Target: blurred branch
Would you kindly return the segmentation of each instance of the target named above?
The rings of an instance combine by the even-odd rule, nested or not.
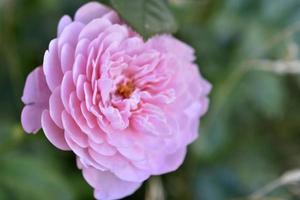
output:
[[[267,45],[263,46],[266,48],[263,48],[257,51],[253,51],[257,56],[262,55],[271,50],[275,46],[279,43],[287,39],[288,39],[296,33],[300,31],[300,21],[292,25],[287,27],[287,28],[282,31],[278,33],[274,36],[266,43]]]
[[[300,181],[300,169],[295,169],[297,170],[292,170],[285,173],[278,179],[275,180],[265,186],[259,190],[253,193],[249,198],[249,200],[260,200],[264,199],[264,197],[276,189],[280,187],[292,184],[294,184]]]
[[[213,106],[211,106],[212,110],[208,118],[207,123],[207,127],[209,128],[213,125],[215,120],[219,115],[227,101],[228,98],[236,86],[245,75],[250,71],[259,69],[260,70],[275,72],[279,74],[300,74],[300,60],[294,60],[290,61],[290,59],[294,58],[298,52],[298,47],[294,44],[289,44],[288,49],[287,57],[285,59],[289,60],[283,60],[273,61],[257,59],[252,59],[241,62],[240,67],[236,67],[219,85],[219,87],[215,88],[215,92]],[[288,27],[284,30],[273,37],[267,42],[266,48],[257,51],[253,51],[256,56],[258,57],[265,54],[273,48],[279,43],[287,39],[296,33],[300,31],[300,22]]]
[[[286,74],[300,74],[300,60],[289,61],[281,60],[276,61],[266,60],[252,60],[254,61],[250,61],[253,63],[254,69],[260,70],[273,72],[281,75]]]
[[[163,184],[161,179],[158,175],[158,177],[152,177],[149,182],[148,188],[147,188],[145,196],[145,200],[165,200],[165,196]]]

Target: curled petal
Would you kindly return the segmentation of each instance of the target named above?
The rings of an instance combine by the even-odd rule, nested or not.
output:
[[[70,16],[66,15],[62,17],[59,22],[57,30],[57,36],[59,37],[61,33],[67,25],[68,25],[72,22],[72,18],[71,20]]]
[[[73,141],[68,135],[69,134],[65,134],[65,138],[67,143],[75,154],[81,159],[81,163],[82,162],[87,166],[91,166],[97,169],[98,170],[104,171],[107,170],[104,166],[102,166],[98,163],[96,163],[94,159],[90,156],[86,148],[81,148],[83,147],[78,146],[78,144]]]
[[[21,122],[24,130],[28,133],[37,133],[38,131],[41,127],[41,117],[43,110],[43,109],[37,106],[28,105],[23,108],[21,116]]]
[[[41,67],[37,67],[39,68],[34,69],[27,77],[23,93],[22,100],[24,104],[31,104],[38,103],[43,105],[47,108],[48,100],[50,95],[50,91],[47,85],[46,81],[45,76],[43,73],[43,68]]]
[[[69,71],[64,75],[63,81],[62,79],[61,90],[61,98],[65,109],[69,112],[70,112],[69,103],[70,96],[73,91],[75,91],[75,88],[72,77],[72,73],[73,72]]]
[[[75,51],[75,55],[83,55],[85,57],[89,56],[86,54],[88,53],[87,50],[91,42],[91,41],[86,38],[82,38],[84,39],[80,39],[77,44],[76,47]]]
[[[157,155],[153,156],[154,160],[152,160],[152,166],[155,166],[153,174],[155,175],[159,175],[177,170],[178,167],[183,163],[186,153],[186,149],[184,146],[184,148],[177,150],[175,153],[167,155],[161,156],[160,157],[161,153],[157,152]]]
[[[79,36],[79,39],[83,39],[86,38],[90,40],[93,40],[91,39],[95,38],[108,27],[111,25],[110,21],[106,20],[107,19],[97,18],[99,19],[95,19],[90,22],[84,27]]]
[[[74,49],[71,45],[67,44],[66,44],[62,47],[61,54],[61,66],[63,73],[68,72],[66,71],[72,70],[72,68],[74,61]]]
[[[64,131],[58,127],[56,125],[51,118],[48,110],[45,110],[42,115],[42,126],[45,134],[48,139],[53,145],[62,150],[70,150],[70,148],[66,141],[64,137]]]
[[[111,125],[114,129],[118,129],[120,130],[124,129],[128,126],[128,122],[124,120],[121,114],[118,109],[116,109],[112,107],[100,107],[101,111],[109,122],[111,123]]]
[[[165,53],[172,54],[178,58],[187,62],[191,62],[195,60],[194,50],[191,47],[184,43],[176,39],[169,35],[159,35],[161,36],[156,36],[150,39],[147,43],[153,47],[161,52]]]
[[[60,85],[63,75],[61,68],[59,59],[58,54],[57,39],[53,39],[55,40],[52,40],[49,46],[49,50],[45,52],[44,58],[43,67],[44,72],[48,86],[52,92],[57,86],[59,86]]]
[[[108,171],[101,171],[96,169],[92,167],[88,167],[81,165],[83,164],[78,163],[79,168],[83,169],[82,170],[83,175],[85,179],[95,190],[94,195],[96,199],[101,200],[106,200],[119,199],[127,196],[131,194],[139,188],[141,184],[141,182],[131,182],[120,179],[112,173]],[[78,158],[78,162],[80,162],[79,160]]]
[[[103,14],[103,18],[108,19],[110,21],[114,24],[120,24],[121,22],[121,21],[118,15],[115,11],[110,11],[104,15]]]
[[[72,71],[73,75],[73,80],[75,85],[77,84],[79,76],[82,74],[84,74],[86,69],[85,67],[86,63],[86,59],[83,55],[79,54],[76,58],[74,63]],[[81,87],[82,87],[82,85],[78,85]]]
[[[122,179],[123,180],[135,182],[141,182],[147,179],[150,175],[150,171],[148,170],[142,170],[135,167],[131,162],[127,160],[122,156],[118,154],[116,154],[112,156],[105,156],[98,153],[92,149],[88,149],[89,155],[99,164],[107,168],[108,169],[118,177]]]
[[[116,154],[117,152],[117,150],[112,146],[104,142],[100,144],[97,143],[93,141],[89,141],[89,143],[91,147],[92,148],[98,153],[103,155],[106,156],[112,156]]]
[[[41,117],[43,110],[48,108],[48,101],[50,94],[50,90],[48,89],[42,67],[38,67],[28,75],[25,85],[22,100],[26,105],[23,110],[21,115],[21,119],[22,125],[24,129],[27,133],[36,133],[41,127]]]
[[[57,87],[53,92],[51,96],[50,95],[49,104],[49,109],[50,115],[53,120],[58,127],[63,128],[63,126],[61,118],[62,112],[64,111],[64,107],[62,102],[60,94],[61,94],[60,87]]]
[[[83,133],[74,120],[68,113],[64,111],[62,114],[62,120],[64,128],[69,137],[81,147],[83,148],[88,147],[87,140],[87,135],[84,133]]]
[[[84,26],[82,23],[78,22],[73,22],[71,23],[65,27],[60,36],[58,39],[58,54],[61,55],[61,51],[63,46],[66,44],[68,44],[75,48],[78,42],[78,36],[81,31],[82,30]]]
[[[110,11],[111,11],[111,9],[97,2],[91,2],[82,6],[82,7],[78,9],[75,15],[75,21],[78,21],[86,24],[90,22],[92,20],[96,18],[100,18],[101,17]]]

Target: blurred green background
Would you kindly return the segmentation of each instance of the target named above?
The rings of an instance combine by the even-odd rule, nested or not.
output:
[[[175,35],[196,48],[197,60],[203,74],[213,85],[210,110],[201,122],[200,137],[190,148],[185,162],[178,171],[146,182],[136,193],[126,199],[135,199],[160,200],[158,193],[164,193],[165,199],[192,200],[209,200],[246,199],[253,193],[260,190],[289,170],[300,168],[300,63],[298,50],[300,43],[300,0],[169,0],[170,6],[179,24],[179,30]],[[33,69],[42,63],[43,55],[50,40],[56,36],[56,25],[62,15],[67,14],[73,16],[76,10],[86,1],[78,0],[0,0],[0,200],[54,200],[80,200],[93,199],[92,190],[83,179],[80,171],[76,168],[74,156],[69,152],[63,152],[56,149],[48,142],[41,131],[36,135],[26,135],[20,125],[20,114],[23,105],[20,100],[26,76]],[[289,200],[300,199],[300,184],[294,183],[273,189],[264,199]]]

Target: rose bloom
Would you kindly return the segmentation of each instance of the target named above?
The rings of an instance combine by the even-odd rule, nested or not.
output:
[[[94,195],[96,199],[118,199],[131,194],[140,187],[141,183],[153,175],[159,175],[176,170],[182,163],[185,157],[187,145],[194,141],[198,134],[199,119],[208,109],[208,100],[207,96],[211,88],[210,84],[200,76],[197,65],[192,62],[196,59],[192,48],[169,35],[160,35],[153,37],[145,42],[139,34],[135,32],[119,18],[118,14],[110,8],[95,2],[91,2],[84,5],[77,11],[73,20],[68,16],[62,17],[58,25],[57,37],[50,42],[49,47],[44,56],[43,64],[32,71],[27,78],[22,99],[25,105],[22,114],[21,119],[24,130],[29,133],[37,133],[41,126],[47,138],[53,145],[62,150],[73,151],[77,157],[77,165],[82,171],[84,178],[94,189]]]

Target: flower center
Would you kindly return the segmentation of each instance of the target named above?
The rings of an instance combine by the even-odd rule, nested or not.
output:
[[[135,88],[133,83],[132,81],[128,81],[124,84],[120,84],[117,89],[117,94],[123,97],[124,98],[129,98],[133,92]]]

